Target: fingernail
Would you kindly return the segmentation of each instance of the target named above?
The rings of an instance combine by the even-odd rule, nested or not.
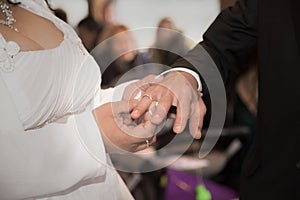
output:
[[[195,139],[200,139],[202,134],[201,131],[197,131],[196,136],[195,134]]]
[[[134,98],[135,100],[139,100],[141,98],[142,94],[142,92],[140,90],[138,93]]]
[[[182,126],[181,125],[177,125],[174,127],[174,131],[178,133],[181,132]]]
[[[202,135],[202,132],[200,130],[198,137],[199,135],[198,139],[200,139]]]
[[[139,115],[139,111],[137,110],[135,110],[130,114],[135,115]]]

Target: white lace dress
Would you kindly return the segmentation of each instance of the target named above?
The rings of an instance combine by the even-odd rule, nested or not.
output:
[[[86,200],[102,199],[106,200],[132,199],[131,195],[115,170],[107,165],[110,161],[105,151],[101,135],[91,111],[111,97],[113,90],[104,91],[99,89],[101,79],[99,68],[94,60],[83,47],[79,39],[73,29],[62,21],[58,19],[43,5],[43,1],[21,0],[21,6],[30,11],[53,22],[64,34],[64,39],[58,47],[48,50],[41,50],[20,52],[17,44],[12,41],[8,41],[0,34],[0,129],[0,199],[54,199]]]

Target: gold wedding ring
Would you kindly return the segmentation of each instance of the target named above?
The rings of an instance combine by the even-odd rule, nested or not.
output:
[[[153,101],[153,97],[152,96],[148,94],[144,94],[142,97],[142,98],[146,97],[150,99],[152,101]]]
[[[150,144],[149,140],[144,141],[146,142],[147,148],[151,147],[150,146]]]

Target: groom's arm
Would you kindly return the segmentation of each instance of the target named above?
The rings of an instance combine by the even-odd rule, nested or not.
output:
[[[205,60],[212,58],[219,70],[224,80],[227,81],[232,73],[237,73],[257,48],[257,11],[258,13],[257,4],[257,0],[238,0],[234,6],[224,10],[219,15],[203,36],[203,41],[201,42],[184,57],[176,61],[171,67],[183,67],[194,70],[201,75],[202,65],[208,62]],[[202,48],[204,48],[210,57],[203,53]],[[188,60],[194,61],[192,65]],[[193,64],[197,62],[197,65]]]
[[[193,70],[200,76],[204,65],[209,62],[208,60],[212,58],[214,63],[216,64],[224,80],[228,79],[231,73],[235,73],[240,69],[250,56],[256,50],[257,32],[257,0],[239,0],[234,6],[223,11],[216,19],[204,35],[204,40],[193,49],[183,58],[173,64],[173,68],[180,67]],[[193,95],[199,86],[195,78],[187,72],[171,72],[165,75],[165,79],[158,85],[151,86],[144,92],[148,94],[156,95],[158,103],[163,106],[165,111],[169,109],[171,105],[174,105],[174,101],[180,105],[177,109],[177,115],[173,130],[177,133],[182,132],[185,127],[188,120],[191,128],[198,124],[198,131],[196,135],[199,136],[200,129],[202,128],[203,119],[206,109],[203,103],[202,98],[198,98],[198,104],[192,104],[195,100],[195,95]],[[134,114],[133,117],[137,117],[144,111],[149,103],[150,99],[144,97],[141,102],[136,108],[137,115]],[[202,79],[203,91],[207,97],[209,94]],[[159,112],[160,119],[164,118],[163,112]],[[182,77],[190,84],[183,84]],[[195,109],[199,112],[195,116]]]

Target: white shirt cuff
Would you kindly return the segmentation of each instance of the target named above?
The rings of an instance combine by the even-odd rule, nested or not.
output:
[[[199,75],[195,72],[193,70],[181,67],[176,67],[178,68],[173,68],[169,70],[163,72],[158,76],[164,75],[170,72],[175,71],[180,71],[188,73],[193,76],[196,80],[198,84],[198,91],[202,91],[202,83],[201,83]]]

